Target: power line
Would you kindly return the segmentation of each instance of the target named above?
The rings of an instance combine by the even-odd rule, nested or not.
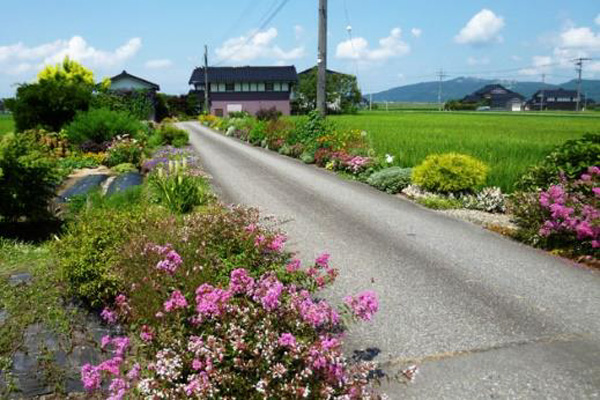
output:
[[[584,62],[593,60],[590,58],[579,57],[579,58],[572,60],[575,64],[577,73],[578,73],[577,86],[577,94],[576,111],[580,111],[581,96],[581,92],[582,78]]]
[[[444,69],[440,69],[438,73],[439,80],[438,93],[438,105],[439,111],[442,111],[442,98],[443,80],[444,78],[450,76],[446,74],[445,74],[443,70]]]

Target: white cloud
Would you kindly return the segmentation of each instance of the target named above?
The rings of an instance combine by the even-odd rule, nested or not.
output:
[[[295,25],[294,28],[294,32],[296,40],[301,40],[304,36],[305,30],[303,26],[299,25]]]
[[[600,14],[598,14],[594,21],[597,25],[600,25]]]
[[[173,63],[170,59],[157,59],[153,60],[150,60],[145,63],[145,67],[149,69],[165,69],[170,67],[174,64]]]
[[[346,59],[366,61],[384,61],[391,58],[403,56],[410,52],[410,46],[402,40],[402,30],[399,28],[394,28],[388,37],[383,38],[379,40],[379,47],[371,49],[369,43],[366,39],[359,37],[344,41],[337,45],[336,53],[336,57],[342,59]]]
[[[517,55],[512,55],[511,58],[511,60],[516,61],[521,61],[522,59],[523,58]]]
[[[521,69],[519,72],[520,75],[530,76],[533,75],[538,75],[550,72],[552,68],[553,61],[552,57],[548,56],[532,56],[532,66],[528,68]]]
[[[57,63],[63,60],[65,56],[83,63],[89,67],[113,67],[135,56],[142,45],[141,38],[133,38],[113,51],[99,50],[91,46],[81,36],[75,36],[68,40],[58,40],[33,47],[28,47],[22,43],[5,46],[0,46],[0,71],[12,74],[19,74],[40,68],[44,65]]]
[[[487,57],[483,57],[479,58],[475,57],[468,57],[467,60],[467,64],[473,66],[486,65],[490,64],[490,59]]]
[[[572,27],[562,32],[560,36],[560,47],[568,49],[579,49],[591,51],[600,51],[600,34],[593,31],[588,27]]]
[[[471,18],[471,19],[461,30],[458,35],[455,36],[455,41],[460,44],[483,45],[502,41],[502,37],[499,33],[505,26],[504,18],[496,15],[495,13],[488,9],[484,9]]]
[[[412,28],[411,31],[411,33],[414,37],[419,38],[422,34],[422,29],[418,28]]]
[[[276,28],[271,28],[265,31],[253,32],[246,36],[241,36],[237,38],[228,39],[221,47],[217,48],[216,53],[219,59],[236,62],[244,62],[262,58],[273,59],[280,61],[288,61],[298,59],[305,56],[305,51],[304,47],[297,47],[287,51],[272,43],[278,37],[278,32]]]

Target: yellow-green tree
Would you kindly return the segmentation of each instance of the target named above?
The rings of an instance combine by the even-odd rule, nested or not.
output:
[[[65,83],[86,84],[91,86],[95,84],[94,75],[92,71],[86,68],[81,64],[76,61],[71,60],[67,55],[62,62],[55,65],[48,65],[43,70],[38,73],[38,81],[40,82],[53,80],[58,82]]]

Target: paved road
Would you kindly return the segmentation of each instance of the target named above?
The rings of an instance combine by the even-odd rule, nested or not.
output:
[[[349,333],[349,350],[371,348],[380,352],[376,359],[389,369],[415,362],[421,366],[421,373],[411,386],[389,385],[384,389],[394,399],[600,399],[600,274],[511,241],[467,223],[449,218],[360,184],[345,181],[328,172],[212,132],[196,123],[181,123],[191,134],[191,139],[223,200],[257,207],[286,221],[284,228],[289,234],[291,245],[306,261],[327,250],[342,274],[327,296],[338,302],[343,295],[367,289],[375,290],[380,295],[380,311],[373,323],[357,326]]]

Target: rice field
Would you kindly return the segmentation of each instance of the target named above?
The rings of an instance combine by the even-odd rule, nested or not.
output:
[[[11,115],[5,114],[0,114],[0,136],[8,132],[9,132],[13,131],[14,127],[14,122]]]
[[[401,166],[410,167],[417,165],[429,154],[436,153],[457,152],[471,155],[485,161],[491,168],[487,184],[500,187],[506,192],[511,192],[515,182],[529,166],[536,164],[555,146],[589,132],[600,133],[600,115],[594,114],[581,115],[567,114],[554,114],[470,113],[406,112],[365,112],[357,115],[331,116],[340,127],[359,129],[367,131],[373,146],[378,154],[391,154],[396,156]]]

